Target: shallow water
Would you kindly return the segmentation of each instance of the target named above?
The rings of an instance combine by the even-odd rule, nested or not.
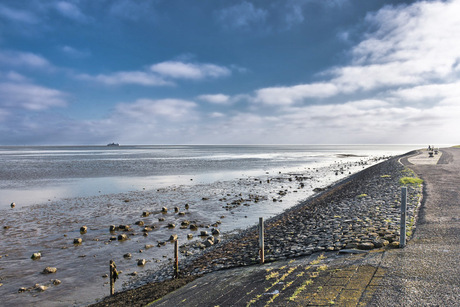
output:
[[[20,173],[19,169],[2,174],[2,203],[6,190],[20,191],[14,185],[31,183],[32,187],[43,194],[45,200],[38,204],[24,202],[13,209],[6,206],[1,210],[0,271],[0,296],[10,306],[52,306],[85,305],[109,294],[108,279],[101,277],[108,273],[109,259],[115,260],[118,269],[123,271],[115,289],[120,290],[123,284],[138,277],[144,273],[170,262],[173,255],[173,244],[157,247],[158,241],[167,241],[172,234],[178,234],[180,244],[187,242],[186,235],[194,233],[194,240],[200,240],[197,235],[200,230],[209,230],[213,227],[192,231],[188,229],[179,229],[180,222],[186,219],[206,227],[220,220],[219,230],[229,232],[256,224],[259,216],[267,218],[279,213],[312,195],[313,188],[326,186],[374,163],[373,159],[384,151],[375,151],[371,154],[359,150],[320,152],[313,158],[305,159],[297,147],[294,152],[269,153],[270,158],[260,158],[264,154],[259,147],[252,152],[224,153],[217,151],[205,155],[201,147],[186,159],[182,153],[181,160],[200,160],[195,164],[221,163],[222,171],[200,167],[193,175],[186,171],[190,166],[179,165],[168,173],[164,169],[160,169],[157,176],[147,176],[146,170],[140,175],[134,176],[128,166],[118,177],[109,171],[103,171],[104,177],[70,178],[71,173],[62,165],[60,174],[54,170],[46,170],[41,178],[23,175],[6,180],[7,176]],[[59,160],[61,164],[69,164],[69,151],[58,149],[47,151],[28,151],[13,159],[28,159],[24,172],[35,173],[42,161]],[[72,159],[84,158],[86,165],[106,164],[108,156],[115,155],[116,149],[107,151],[104,147],[96,156],[103,159],[98,162],[92,161],[84,150],[74,153]],[[110,237],[124,232],[109,233],[109,226],[112,225],[129,224],[132,228],[127,241],[109,241]],[[31,291],[17,293],[20,287],[33,287],[36,283],[49,286],[45,292]],[[155,225],[156,229],[143,236],[142,227],[134,224],[141,219],[147,225]],[[127,155],[148,157],[144,148],[140,152],[124,154],[121,164],[126,163]],[[57,267],[58,273],[47,275],[41,273],[46,266]],[[41,252],[42,256],[38,261],[29,259],[33,252]],[[137,266],[137,259],[147,259],[147,264],[141,267]],[[88,232],[80,235],[79,228],[84,225],[88,226]],[[83,238],[83,244],[73,245],[73,238]],[[80,174],[98,174],[93,170],[80,170]],[[173,211],[177,206],[186,216],[180,216]],[[56,286],[51,283],[52,278],[63,282]],[[124,259],[123,254],[132,253],[132,259]],[[232,202],[244,199],[239,206],[233,206]],[[168,207],[168,214],[160,213],[162,207]],[[172,229],[166,227],[168,223],[175,223],[176,227]],[[148,217],[141,217],[144,211],[152,212]],[[180,156],[174,147],[172,156]],[[140,274],[136,277],[129,275],[135,271]],[[304,177],[303,181],[296,180],[296,176]],[[190,208],[185,210],[185,204],[189,204]],[[28,194],[30,190],[26,188],[24,194]]]

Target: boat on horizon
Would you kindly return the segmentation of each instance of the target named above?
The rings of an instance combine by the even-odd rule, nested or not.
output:
[[[120,146],[119,143],[110,143],[108,144],[107,145],[107,146],[112,147],[116,147]]]

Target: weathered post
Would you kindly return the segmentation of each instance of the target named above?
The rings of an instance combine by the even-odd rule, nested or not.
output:
[[[175,240],[174,247],[174,257],[175,261],[174,266],[174,278],[178,278],[179,272],[179,259],[178,261],[179,253],[178,244],[178,240]]]
[[[401,209],[400,230],[400,246],[401,248],[405,247],[406,241],[406,220],[407,200],[407,187],[402,187],[401,194]]]
[[[110,294],[111,296],[114,295],[114,286],[115,282],[118,277],[118,271],[117,273],[115,262],[112,260],[110,260],[110,272],[109,276],[110,280]]]
[[[263,217],[260,217],[259,220],[259,248],[260,264],[263,264],[264,262],[264,222]]]

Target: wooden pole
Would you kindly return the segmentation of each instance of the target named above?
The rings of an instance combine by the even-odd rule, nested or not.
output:
[[[114,282],[115,284],[114,275],[115,264],[113,260],[110,260],[110,272],[109,276],[110,280],[110,294],[111,296],[114,295]]]
[[[174,278],[178,278],[179,272],[179,253],[178,244],[178,240],[175,240],[174,249],[174,257],[175,261],[174,268]]]
[[[407,200],[407,187],[402,187],[401,194],[401,209],[400,230],[400,247],[403,248],[406,244],[406,220]]]
[[[263,217],[260,217],[259,220],[259,248],[260,264],[263,264],[264,262],[264,222]]]

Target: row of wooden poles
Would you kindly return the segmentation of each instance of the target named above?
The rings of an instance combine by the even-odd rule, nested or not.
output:
[[[400,234],[400,248],[404,247],[406,244],[406,221],[407,199],[407,188],[402,186],[401,195],[401,211]],[[265,261],[264,248],[264,221],[263,217],[259,217],[258,233],[259,235],[259,256],[260,264],[263,264]],[[112,260],[110,260],[110,295],[114,295],[114,286],[115,282],[118,277],[118,271],[117,273],[115,262]],[[174,278],[179,278],[179,245],[178,240],[174,240]]]

